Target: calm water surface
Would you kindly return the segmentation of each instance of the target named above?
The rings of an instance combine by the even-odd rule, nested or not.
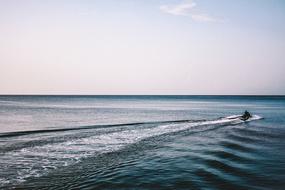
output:
[[[246,96],[0,96],[0,189],[208,189],[285,189],[285,97]],[[246,109],[255,115],[251,121],[243,122],[237,119],[229,119],[228,116],[241,114]]]

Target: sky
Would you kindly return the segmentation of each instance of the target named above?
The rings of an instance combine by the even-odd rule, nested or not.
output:
[[[94,94],[105,95],[114,94],[123,95],[152,94],[169,95],[173,94],[192,95],[285,95],[285,1],[281,0],[184,0],[49,0],[0,0],[0,94]]]

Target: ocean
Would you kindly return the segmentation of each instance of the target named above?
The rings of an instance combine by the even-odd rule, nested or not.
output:
[[[285,186],[285,96],[19,96],[2,96],[0,98],[0,189],[199,189],[206,190],[241,189],[264,190],[278,189],[283,190]],[[254,116],[250,120],[245,122],[233,117],[242,114],[246,109]]]

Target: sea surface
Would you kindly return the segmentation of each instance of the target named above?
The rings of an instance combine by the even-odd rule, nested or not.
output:
[[[279,96],[0,96],[0,189],[195,189],[211,190],[236,189],[266,190],[276,189],[285,190],[285,96]],[[249,121],[243,122],[234,116],[242,114],[246,109],[254,115]]]

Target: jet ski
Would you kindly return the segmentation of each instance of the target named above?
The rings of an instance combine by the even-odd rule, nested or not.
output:
[[[239,119],[243,121],[247,121],[249,119],[253,117],[253,115],[252,115],[247,111],[245,111],[243,115],[237,115],[226,117],[228,119]]]

